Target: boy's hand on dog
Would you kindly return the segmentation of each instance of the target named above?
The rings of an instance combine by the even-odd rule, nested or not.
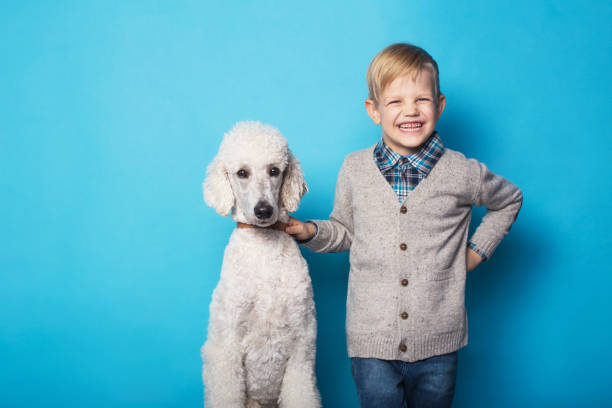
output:
[[[315,226],[311,223],[304,223],[292,217],[290,217],[288,225],[285,230],[286,233],[292,235],[296,239],[301,241],[311,239],[309,238],[313,237],[316,231]]]

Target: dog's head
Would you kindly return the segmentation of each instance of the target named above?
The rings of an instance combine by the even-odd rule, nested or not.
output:
[[[289,213],[297,210],[301,197],[308,191],[300,165],[289,149],[286,140],[276,128],[258,122],[246,121],[237,123],[224,137],[217,155],[207,169],[207,176],[203,184],[204,201],[222,216],[226,216],[232,211],[234,221],[265,227],[280,221],[286,222]]]

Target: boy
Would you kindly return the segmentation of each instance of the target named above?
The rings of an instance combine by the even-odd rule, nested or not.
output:
[[[440,93],[437,64],[425,50],[409,44],[393,44],[382,51],[372,60],[367,73],[369,96],[364,105],[372,120],[382,128],[382,137],[377,145],[348,155],[338,175],[333,212],[328,220],[300,221],[292,219],[285,231],[315,252],[334,252],[350,250],[350,270],[348,286],[346,327],[348,348],[352,371],[362,407],[450,407],[454,393],[457,364],[457,350],[467,344],[467,320],[464,303],[466,274],[491,255],[514,221],[522,204],[522,192],[507,180],[490,172],[485,165],[444,147],[434,127],[445,107],[445,96]],[[468,229],[473,205],[486,206],[487,213],[468,243]]]

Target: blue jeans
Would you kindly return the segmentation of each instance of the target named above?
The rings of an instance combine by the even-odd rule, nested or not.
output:
[[[457,352],[443,355],[412,363],[400,361],[391,361],[369,358],[351,358],[351,371],[356,384],[360,402],[362,408],[401,408],[406,406],[410,408],[450,408],[454,394],[457,366]]]

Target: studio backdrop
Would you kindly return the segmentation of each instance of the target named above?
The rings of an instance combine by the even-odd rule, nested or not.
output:
[[[199,407],[204,402],[199,350],[206,338],[211,294],[218,280],[224,248],[235,224],[204,205],[200,184],[225,132],[240,120],[258,120],[278,127],[301,162],[310,190],[294,215],[301,219],[329,217],[338,171],[346,154],[376,144],[381,133],[364,111],[366,67],[377,52],[393,42],[411,42],[426,49],[439,63],[441,89],[448,101],[437,128],[445,145],[483,162],[522,189],[525,201],[517,222],[490,260],[469,274],[466,291],[470,344],[459,352],[459,372],[454,407],[612,407],[609,373],[612,362],[611,246],[612,70],[612,2],[606,1],[368,1],[68,1],[3,1],[0,12],[0,407]],[[316,375],[325,408],[359,406],[347,355],[344,324],[348,267],[348,254],[315,254],[303,249],[312,277],[318,322]],[[475,208],[473,225],[485,212]]]

